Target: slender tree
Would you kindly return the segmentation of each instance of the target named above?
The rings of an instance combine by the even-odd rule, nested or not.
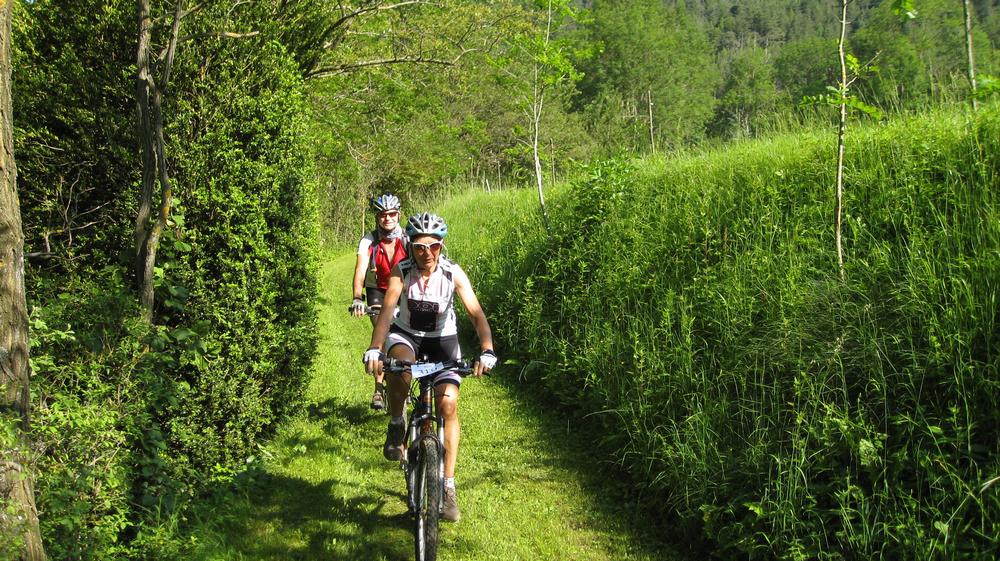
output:
[[[524,109],[527,119],[527,138],[518,140],[531,150],[533,162],[533,170],[538,193],[541,212],[546,229],[550,229],[544,197],[544,180],[540,149],[540,140],[542,133],[543,112],[549,95],[556,95],[559,88],[576,83],[582,77],[570,61],[567,44],[553,38],[558,29],[568,21],[576,20],[581,13],[571,5],[570,0],[540,0],[536,6],[537,12],[545,19],[539,19],[537,27],[512,37],[511,42],[516,58],[527,62],[529,76],[522,78],[517,75],[516,64],[503,69],[523,91],[519,103]]]
[[[655,153],[656,149],[653,110],[652,90],[647,89],[647,93],[648,125],[650,144],[650,152]]]
[[[963,0],[965,41],[966,46],[968,78],[970,82],[971,92],[971,103],[974,111],[978,110],[976,75],[973,44],[970,1],[968,0]]]
[[[541,76],[542,70],[542,60],[536,60],[533,66],[532,83],[531,124],[531,142],[535,176],[541,212],[546,230],[549,230],[549,222],[544,198],[542,169],[539,152],[539,138],[542,112],[544,104],[545,91]],[[549,49],[552,25],[552,0],[548,0],[546,8],[546,19],[542,47],[543,53]]]
[[[155,51],[155,26],[151,12],[150,0],[137,0],[138,46],[137,51],[136,94],[137,132],[142,152],[142,187],[134,231],[135,270],[144,320],[148,323],[152,322],[154,303],[153,279],[160,239],[170,219],[173,202],[173,181],[170,174],[164,129],[163,101],[168,89],[175,58],[181,43],[207,35],[234,38],[250,37],[259,34],[256,30],[245,33],[226,31],[185,36],[180,35],[182,20],[206,6],[200,3],[186,10],[186,0],[176,0],[173,15],[165,43],[159,52]],[[160,188],[156,217],[152,217],[155,187],[158,182]]]
[[[187,14],[184,9],[184,0],[177,0],[169,37],[167,44],[158,57],[150,57],[153,27],[149,0],[137,0],[138,26],[139,30],[136,83],[137,131],[142,149],[143,181],[134,234],[136,260],[135,264],[144,321],[152,322],[154,302],[153,277],[160,238],[170,216],[173,189],[168,167],[165,143],[162,107],[163,94],[167,87],[178,43],[181,21]],[[156,219],[150,225],[154,188],[157,181],[160,185],[160,199]],[[152,59],[163,59],[158,69],[152,65]]]
[[[0,545],[0,555],[13,553],[25,561],[38,561],[46,558],[41,540],[37,511],[34,500],[33,475],[23,452],[27,447],[27,432],[30,414],[28,324],[24,280],[23,235],[16,184],[16,169],[13,152],[11,85],[11,51],[10,38],[12,1],[0,0],[0,128],[0,257],[0,390],[2,394],[0,405],[0,422],[14,422],[16,439],[0,450],[0,540],[11,542],[11,532],[21,533],[21,545],[10,552],[5,545]]]
[[[841,0],[841,23],[838,50],[840,69],[840,81],[839,86],[840,94],[836,176],[835,229],[835,236],[838,265],[838,269],[842,279],[844,276],[844,267],[842,235],[843,187],[843,170],[845,146],[847,113],[848,81],[845,47],[847,24],[847,12],[848,0]]]
[[[846,140],[848,109],[854,109],[877,119],[881,119],[882,113],[878,108],[867,105],[851,93],[851,86],[861,76],[874,70],[874,59],[862,65],[855,56],[847,52],[848,5],[851,0],[841,0],[840,5],[841,10],[838,49],[839,74],[837,86],[827,86],[828,93],[815,96],[804,96],[802,105],[823,104],[836,106],[839,114],[836,171],[836,186],[834,219],[835,231],[835,241],[839,274],[843,280],[845,275],[842,233],[843,200],[844,190],[844,160]]]

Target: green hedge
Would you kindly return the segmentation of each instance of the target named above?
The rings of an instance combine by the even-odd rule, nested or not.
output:
[[[844,281],[838,275],[833,232],[835,136],[830,132],[733,145],[724,150],[636,162],[611,161],[592,167],[590,175],[549,197],[554,226],[549,236],[539,228],[532,193],[467,196],[441,209],[452,221],[452,251],[471,273],[502,343],[502,354],[520,360],[522,377],[543,384],[553,396],[599,424],[597,444],[644,486],[649,503],[709,543],[718,555],[784,559],[903,558],[982,558],[994,552],[1000,523],[998,434],[1000,430],[1000,307],[1000,116],[994,106],[975,118],[941,112],[848,133],[844,235],[846,266]]]
[[[310,149],[303,133],[306,108],[299,68],[264,23],[273,18],[270,5],[249,5],[235,13],[226,6],[206,5],[184,20],[185,34],[195,37],[180,48],[165,105],[167,152],[176,203],[157,258],[156,307],[152,329],[141,322],[129,255],[138,194],[139,152],[134,136],[135,4],[121,1],[64,3],[40,0],[20,6],[15,72],[19,188],[27,207],[26,251],[45,250],[44,232],[58,229],[71,183],[77,195],[69,209],[97,219],[96,226],[51,235],[53,257],[29,261],[26,273],[31,319],[33,418],[38,503],[44,542],[50,559],[182,559],[187,541],[182,530],[196,503],[214,493],[225,493],[236,477],[254,466],[260,445],[301,402],[316,346],[317,218]],[[262,29],[261,35],[232,40],[215,32],[232,28]],[[57,97],[47,87],[76,85]]]

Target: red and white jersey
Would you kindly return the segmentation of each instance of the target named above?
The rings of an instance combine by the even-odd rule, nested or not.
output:
[[[393,267],[401,261],[406,258],[406,237],[399,235],[393,239],[394,248],[391,260],[384,245],[378,241],[378,234],[374,231],[364,235],[359,244],[358,255],[369,254],[369,268],[365,283],[366,287],[375,287],[383,291],[387,290],[388,282]]]

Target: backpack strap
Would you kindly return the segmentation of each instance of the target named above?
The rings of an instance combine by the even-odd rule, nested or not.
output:
[[[414,263],[411,258],[407,257],[401,261],[396,265],[400,268],[403,279],[405,281],[409,273],[414,267]]]
[[[376,271],[376,254],[378,246],[380,242],[378,233],[377,229],[371,231],[368,235],[372,238],[372,242],[369,248],[369,269],[372,273]]]
[[[442,256],[439,261],[438,266],[441,269],[442,273],[449,282],[453,282],[453,273],[452,266],[453,262]]]

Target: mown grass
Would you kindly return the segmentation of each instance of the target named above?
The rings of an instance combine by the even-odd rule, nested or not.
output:
[[[783,136],[673,157],[600,164],[585,178],[549,196],[552,232],[541,231],[533,192],[469,193],[440,207],[454,231],[479,232],[449,245],[458,260],[467,263],[494,319],[504,355],[520,360],[520,376],[582,413],[572,424],[595,433],[607,460],[621,465],[647,493],[650,511],[673,517],[677,526],[713,542],[718,554],[770,558],[984,558],[995,554],[1000,523],[1000,501],[993,478],[999,473],[1000,372],[1000,116],[995,105],[973,118],[961,111],[942,111],[852,130],[848,143],[845,237],[847,268],[843,281],[837,271],[833,232],[833,134],[827,131]]]
[[[404,510],[404,485],[399,467],[380,457],[386,417],[367,408],[372,382],[362,372],[359,358],[370,333],[368,322],[347,317],[345,295],[354,261],[353,255],[341,255],[328,261],[322,274],[321,349],[309,395],[311,405],[263,453],[263,461],[239,497],[225,496],[203,518],[192,560],[401,560],[413,558],[409,519]],[[463,439],[457,477],[463,520],[442,527],[440,559],[470,560],[547,559],[582,560],[626,559],[645,560],[677,558],[671,547],[659,542],[618,487],[593,472],[594,460],[587,435],[568,434],[565,422],[510,380],[516,377],[502,367],[498,377],[467,381],[462,388]]]

